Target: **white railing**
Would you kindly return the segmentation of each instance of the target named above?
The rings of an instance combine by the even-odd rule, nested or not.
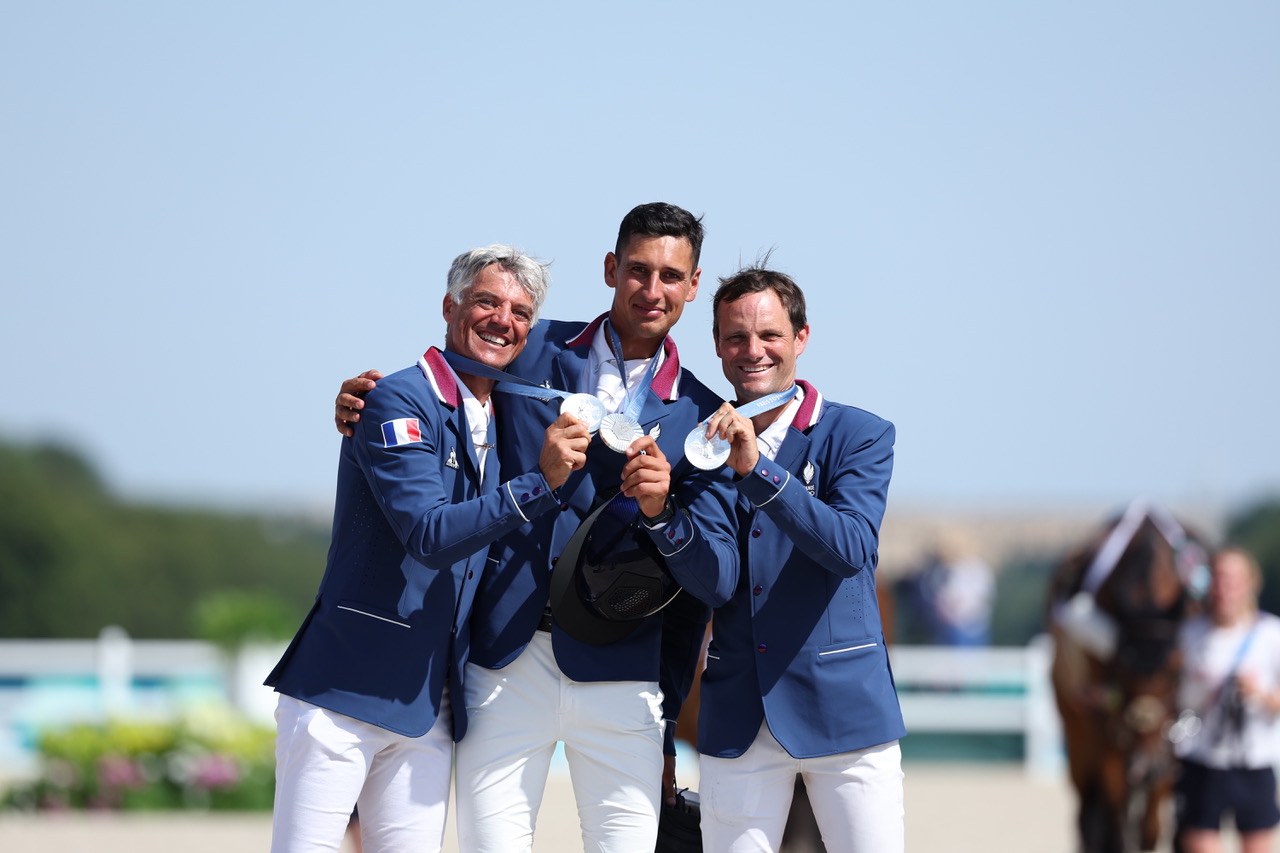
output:
[[[232,658],[205,642],[133,640],[118,628],[107,628],[97,640],[0,640],[0,776],[29,769],[33,735],[43,728],[118,715],[175,716],[188,707],[213,700],[227,702],[263,725],[272,725],[275,694],[261,684],[285,646],[248,647]],[[1033,775],[1055,778],[1063,769],[1060,723],[1048,680],[1051,640],[1038,636],[1028,647],[970,647],[892,646],[890,656],[908,732],[962,733],[1010,733],[1024,737],[1025,768]]]
[[[187,710],[213,703],[227,703],[262,725],[273,725],[274,692],[261,684],[282,652],[285,645],[248,646],[232,657],[211,644],[199,641],[133,640],[120,628],[107,627],[96,640],[0,640],[0,777],[25,774],[34,767],[34,738],[44,729],[119,716],[172,719]]]
[[[1064,768],[1060,719],[1053,698],[1049,677],[1052,639],[1042,634],[1025,647],[975,647],[895,646],[889,651],[907,731],[968,734],[1014,733],[1024,737],[1024,762],[1030,775],[1055,779]]]

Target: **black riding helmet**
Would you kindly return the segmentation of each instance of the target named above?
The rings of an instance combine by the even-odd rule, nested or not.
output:
[[[664,559],[645,531],[639,528],[639,508],[635,500],[618,493],[602,503],[579,525],[557,561],[551,578],[550,599],[555,622],[573,638],[589,644],[602,645],[622,639],[636,629],[644,618],[658,612],[679,593],[680,588],[666,567]]]

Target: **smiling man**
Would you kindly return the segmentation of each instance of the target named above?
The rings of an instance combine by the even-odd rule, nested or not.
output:
[[[468,618],[489,545],[498,537],[559,506],[552,494],[567,478],[566,462],[582,463],[587,442],[553,429],[542,435],[538,455],[522,469],[503,463],[504,472],[526,471],[500,484],[491,396],[494,380],[467,371],[503,368],[524,349],[547,290],[546,267],[513,249],[495,245],[463,253],[453,262],[444,299],[445,351],[432,347],[415,364],[384,379],[364,400],[364,418],[342,443],[331,548],[313,609],[266,683],[278,690],[276,794],[272,843],[274,853],[338,849],[354,807],[358,806],[364,851],[439,851],[442,845],[455,741],[466,732],[463,678],[469,643]]]
[[[722,280],[713,300],[715,345],[726,377],[735,388],[737,407],[726,403],[707,423],[706,433],[729,441],[728,466],[735,474],[741,578],[730,600],[716,607],[700,692],[698,739],[704,849],[718,853],[779,850],[797,774],[802,776],[827,850],[836,853],[892,853],[903,849],[903,787],[898,740],[905,732],[888,661],[875,588],[878,538],[893,463],[894,425],[866,411],[828,401],[809,383],[796,380],[796,365],[810,338],[803,292],[786,274],[754,267]]]
[[[738,557],[732,531],[732,494],[727,471],[696,470],[683,456],[684,438],[722,402],[683,368],[670,332],[698,291],[702,224],[691,213],[673,205],[657,203],[637,206],[622,221],[615,246],[604,258],[604,283],[613,291],[609,310],[589,322],[548,322],[539,326],[509,372],[552,389],[594,396],[607,416],[583,459],[565,459],[574,470],[557,493],[561,510],[542,517],[496,543],[475,600],[467,681],[468,737],[457,746],[459,847],[483,853],[531,851],[536,818],[556,744],[562,742],[576,796],[584,849],[606,853],[653,851],[662,789],[674,795],[674,722],[692,682],[709,612],[707,605],[727,600],[737,580]],[[599,609],[623,589],[608,588],[597,598],[577,594],[590,580],[571,555],[589,553],[597,578],[618,553],[645,563],[660,562],[690,595],[678,594],[666,607],[623,618]],[[498,388],[503,465],[527,466],[539,453],[537,438],[547,426],[577,440],[590,436],[590,424],[559,413],[560,399],[510,395]],[[631,531],[617,549],[575,548],[575,533],[605,504]],[[345,382],[338,400],[338,426],[368,415],[353,394],[373,385],[366,377]],[[553,567],[567,593],[554,595]]]

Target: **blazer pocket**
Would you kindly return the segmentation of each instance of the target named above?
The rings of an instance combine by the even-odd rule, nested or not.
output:
[[[337,610],[349,613],[357,616],[366,617],[408,629],[412,626],[396,613],[373,607],[363,602],[351,601],[340,601],[336,606]]]
[[[867,655],[881,646],[878,637],[868,637],[863,639],[831,644],[819,648],[817,654],[819,663],[829,663]]]

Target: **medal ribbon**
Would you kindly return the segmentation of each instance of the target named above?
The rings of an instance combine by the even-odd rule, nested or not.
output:
[[[640,413],[651,392],[651,384],[656,373],[659,360],[659,354],[662,350],[661,344],[650,361],[636,393],[632,395],[628,386],[626,365],[622,353],[620,340],[611,322],[605,321],[609,331],[611,350],[617,363],[624,394],[624,408],[622,413],[638,426]]]
[[[694,466],[706,470],[717,468],[730,456],[730,445],[726,440],[715,436],[707,438],[705,421],[698,424],[687,436],[685,446],[686,456]],[[780,407],[795,397],[799,391],[799,386],[794,384],[786,390],[767,394],[734,410],[748,419]]]
[[[571,392],[539,385],[531,381],[486,365],[451,351],[445,350],[442,357],[458,372],[495,380],[500,384],[494,389],[509,393],[538,399],[544,402],[557,397],[563,399],[571,396]]]
[[[789,389],[765,395],[740,407],[735,410],[744,417],[749,419],[782,406],[796,396],[800,387],[794,383]]]

